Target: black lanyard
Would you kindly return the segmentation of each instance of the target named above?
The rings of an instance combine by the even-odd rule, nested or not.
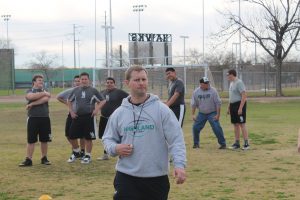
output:
[[[133,115],[134,121],[133,120],[134,125],[134,129],[132,138],[132,142],[131,144],[133,145],[135,135],[137,130],[138,124],[140,120],[141,114],[143,110],[144,106],[145,103],[143,103],[141,107],[140,113],[139,113],[137,121],[136,118],[134,110],[134,105],[132,104],[133,111]]]

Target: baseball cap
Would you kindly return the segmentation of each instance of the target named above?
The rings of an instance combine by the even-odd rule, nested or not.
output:
[[[209,83],[209,79],[207,77],[203,77],[200,79],[200,83],[205,83],[205,84]]]

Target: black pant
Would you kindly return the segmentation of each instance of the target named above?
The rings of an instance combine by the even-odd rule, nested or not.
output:
[[[173,111],[181,126],[182,128],[184,119],[186,109],[185,106],[185,104],[179,104],[181,105],[171,106],[170,105],[170,109]]]
[[[116,200],[167,200],[170,187],[169,180],[167,175],[163,176],[157,177],[144,178],[131,176],[117,171],[114,181],[115,193],[113,199]]]
[[[100,115],[99,129],[98,134],[99,132],[99,139],[103,139],[102,138],[104,134],[104,130],[105,131],[108,120],[108,118],[101,116]]]

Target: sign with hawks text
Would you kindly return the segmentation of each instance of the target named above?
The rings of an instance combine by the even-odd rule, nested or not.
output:
[[[130,64],[153,65],[159,64],[160,65],[170,65],[172,62],[172,34],[164,34],[142,33],[128,33],[129,43],[129,54]]]
[[[170,34],[161,34],[143,33],[129,33],[129,41],[132,42],[172,42],[172,35]]]

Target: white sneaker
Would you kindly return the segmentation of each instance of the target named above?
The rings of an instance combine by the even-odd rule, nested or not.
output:
[[[97,160],[109,160],[109,158],[108,154],[105,154],[101,157],[97,158]]]
[[[67,161],[68,163],[72,163],[76,161],[75,160],[77,159],[77,157],[73,152],[70,157]]]
[[[91,161],[91,157],[89,155],[85,155],[83,159],[81,161],[82,164],[89,164]]]
[[[248,144],[244,144],[242,148],[244,150],[249,150],[250,149],[250,145]]]

